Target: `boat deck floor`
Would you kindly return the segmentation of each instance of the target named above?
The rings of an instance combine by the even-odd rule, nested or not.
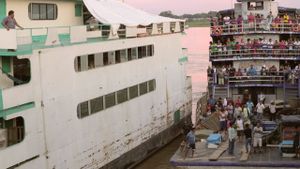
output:
[[[218,149],[208,149],[206,143],[202,142],[196,142],[196,149],[193,158],[191,158],[191,150],[186,158],[184,158],[185,152],[179,148],[173,156],[170,161],[173,166],[179,167],[186,166],[186,167],[191,166],[200,166],[208,168],[213,166],[217,168],[217,166],[224,168],[241,167],[270,168],[274,167],[279,168],[300,168],[300,159],[294,158],[282,158],[279,148],[264,148],[262,153],[250,153],[249,155],[245,153],[245,148],[244,143],[240,143],[236,141],[235,148],[234,156],[228,154],[227,146],[228,142],[223,142]],[[216,155],[220,153],[220,156]]]

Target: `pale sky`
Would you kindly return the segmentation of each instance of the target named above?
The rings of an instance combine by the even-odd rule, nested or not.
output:
[[[226,9],[232,8],[232,3],[236,3],[236,0],[123,0],[127,3],[131,5],[154,14],[158,14],[162,11],[170,10],[174,12],[173,13],[177,14],[190,13],[190,14],[197,13],[212,11],[216,11]],[[278,3],[279,1],[279,6],[287,7],[300,8],[300,0],[277,0]]]

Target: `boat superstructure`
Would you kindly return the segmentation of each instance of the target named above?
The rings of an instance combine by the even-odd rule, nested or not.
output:
[[[295,141],[299,116],[290,114],[299,114],[300,80],[300,18],[295,9],[279,7],[277,2],[273,0],[237,0],[233,9],[219,11],[216,18],[211,18],[211,37],[209,58],[212,65],[208,69],[208,91],[210,96],[205,105],[203,99],[198,101],[197,113],[201,115],[198,127],[199,131],[187,133],[186,140],[169,161],[174,167],[182,169],[198,169],[203,168],[207,169],[246,168],[259,168],[264,169],[276,167],[281,169],[290,168],[299,168],[300,164],[297,158],[297,149],[293,146]],[[254,125],[263,125],[259,137],[262,143],[260,152],[256,151],[255,141],[257,137]],[[250,150],[245,145],[247,140],[242,137],[247,134],[242,131],[250,125],[252,129],[248,138],[251,142]],[[286,114],[290,116],[274,117],[269,121],[265,120],[267,112],[273,116]],[[242,133],[237,138],[234,133],[236,129]],[[200,138],[190,141],[194,133]],[[275,109],[272,115],[267,107]],[[267,106],[258,110],[262,103]]]
[[[6,29],[0,28],[0,63],[1,67],[0,84],[0,168],[55,169],[121,168],[132,165],[167,143],[179,134],[180,129],[179,125],[189,118],[191,113],[191,78],[186,76],[185,67],[186,57],[182,55],[181,39],[184,28],[184,22],[177,20],[158,21],[156,17],[152,21],[138,25],[121,23],[117,24],[102,23],[90,12],[92,5],[87,6],[88,3],[101,3],[105,1],[83,0],[60,0],[42,1],[20,0],[0,0],[0,19],[4,18],[9,10],[14,10],[17,22],[25,28],[24,30]],[[140,12],[121,3],[113,0],[108,0],[112,8],[117,7],[120,12],[123,8],[132,9],[131,13]],[[107,12],[106,15],[116,16]]]
[[[260,96],[264,95],[266,103],[270,103],[273,100],[283,100],[287,101],[290,99],[299,98],[300,94],[299,71],[299,65],[300,61],[299,54],[299,40],[300,36],[299,17],[295,9],[279,7],[277,2],[272,0],[262,0],[258,1],[244,0],[238,0],[233,9],[220,11],[217,18],[212,19],[211,30],[211,35],[213,40],[210,47],[210,59],[212,66],[209,70],[208,75],[210,80],[208,86],[209,92],[215,99],[227,97],[236,100],[238,97],[243,98],[244,93],[250,93],[252,100],[255,104]]]

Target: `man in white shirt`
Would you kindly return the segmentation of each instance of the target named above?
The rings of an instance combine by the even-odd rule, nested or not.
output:
[[[228,151],[229,155],[234,155],[234,148],[236,136],[237,136],[236,129],[234,128],[233,127],[232,123],[228,124],[230,125],[228,130],[228,134],[229,144]]]
[[[275,121],[276,119],[276,106],[274,102],[273,102],[269,105],[270,113],[270,121]]]
[[[226,108],[228,104],[228,102],[226,96],[223,100],[223,107]]]
[[[244,130],[243,121],[241,117],[242,116],[238,116],[236,121],[237,129],[238,142],[241,142],[242,140],[243,132]]]
[[[263,115],[263,112],[265,108],[264,104],[260,101],[256,106],[257,118],[259,120],[261,120]]]
[[[258,126],[254,127],[253,135],[254,133],[254,138],[253,142],[254,152],[256,152],[258,148],[261,153],[262,149],[262,143],[263,129],[260,124],[261,123],[257,123],[257,125]]]

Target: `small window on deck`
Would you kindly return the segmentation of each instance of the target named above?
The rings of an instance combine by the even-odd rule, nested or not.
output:
[[[119,49],[118,51],[115,51],[115,63],[118,64],[116,63],[121,63],[121,57]]]
[[[128,99],[128,89],[127,88],[122,90],[121,90],[117,92],[117,103],[119,104],[127,101]]]
[[[103,63],[104,65],[108,65],[109,64],[108,61],[109,63],[108,56],[108,52],[104,52],[106,53],[103,53]]]
[[[89,116],[89,102],[87,101],[85,102],[84,102],[78,105],[78,116],[79,118],[83,118]]]
[[[88,55],[88,69],[94,69],[95,67],[95,55]]]
[[[143,47],[138,47],[138,57],[139,59],[143,58],[147,56],[147,50],[146,46],[141,46]]]
[[[156,81],[154,80],[152,80],[148,82],[149,90],[149,92],[154,91],[156,87]]]
[[[98,112],[104,109],[103,101],[103,97],[100,97],[96,98],[90,101],[91,109],[91,114],[97,113]]]
[[[5,120],[2,118],[0,118],[0,150],[10,146],[12,146],[18,143],[22,142],[25,136],[24,120],[22,117],[18,117],[10,120]]]
[[[56,4],[40,3],[30,3],[28,7],[28,14],[30,19],[33,20],[53,20],[57,19],[57,6]]]
[[[120,53],[120,59],[122,63],[127,61],[127,50],[121,50]]]
[[[147,48],[147,56],[153,56],[154,52],[153,50],[153,48],[154,50],[153,45],[148,45]]]
[[[147,82],[143,82],[145,83],[141,83],[139,86],[139,94],[142,95],[147,93],[148,91]]]
[[[105,108],[109,108],[115,105],[116,105],[116,100],[115,93],[112,93],[105,96]]]
[[[264,8],[264,2],[262,1],[256,1],[254,2],[248,2],[248,10],[263,10]]]
[[[129,93],[130,99],[132,99],[138,97],[139,94],[138,89],[138,85],[136,85],[129,88]]]

